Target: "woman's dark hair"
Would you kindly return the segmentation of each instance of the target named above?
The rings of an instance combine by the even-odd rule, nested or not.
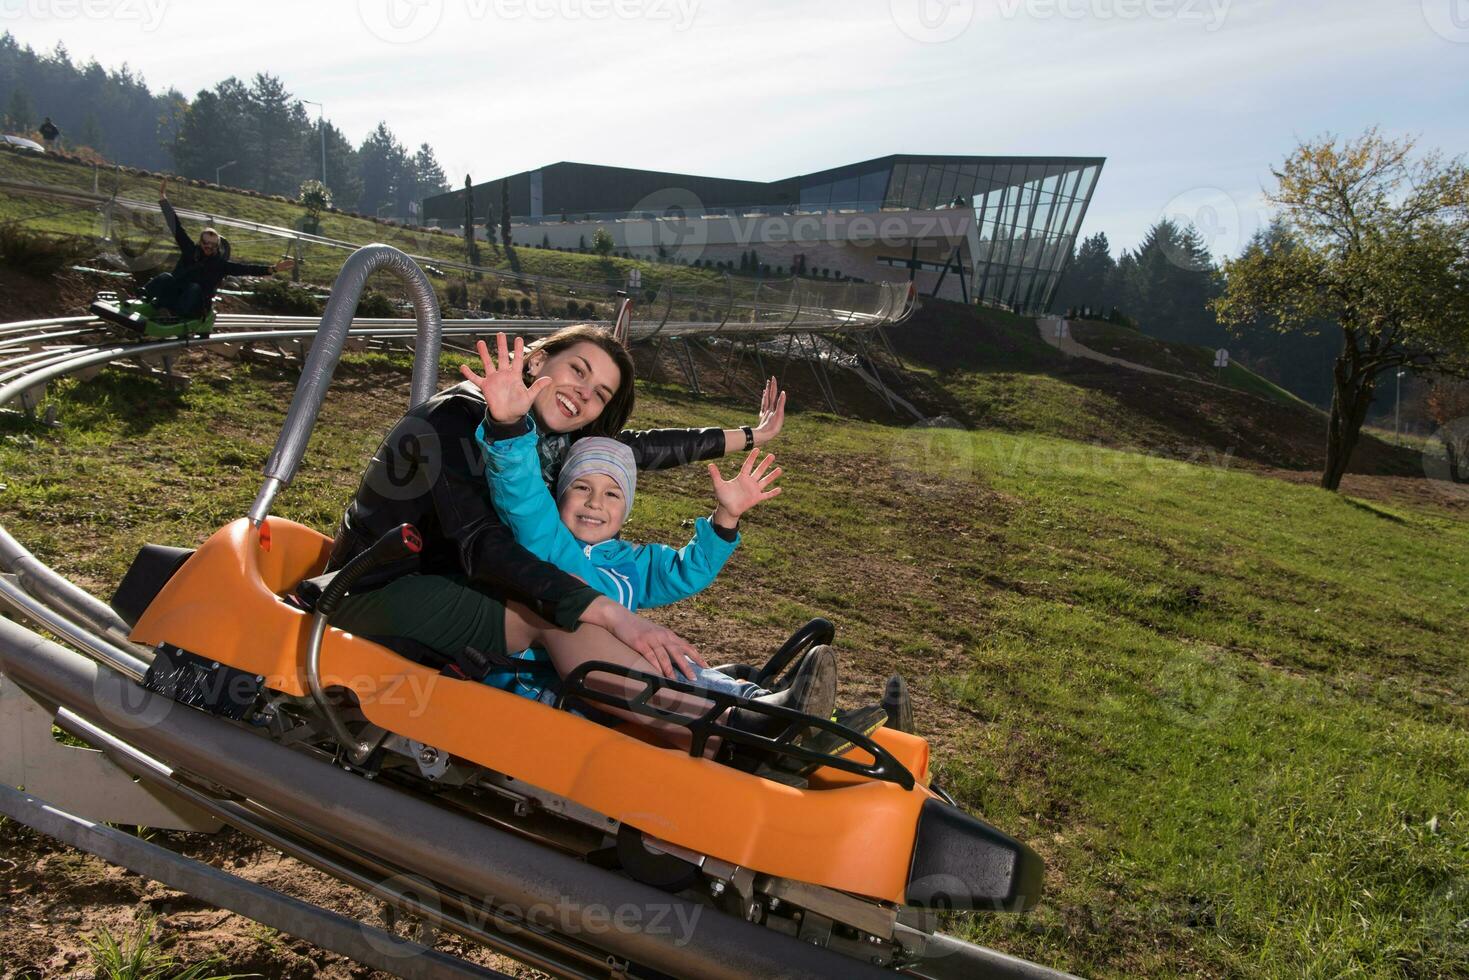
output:
[[[619,369],[620,383],[597,418],[573,434],[579,436],[603,436],[616,437],[625,425],[633,410],[635,398],[635,371],[632,358],[627,348],[608,331],[593,324],[580,324],[564,328],[545,338],[531,344],[526,350],[526,358],[538,352],[550,357],[580,343],[592,343],[608,354]]]

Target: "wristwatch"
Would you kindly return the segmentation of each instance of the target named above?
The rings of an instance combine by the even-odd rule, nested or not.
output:
[[[755,447],[754,433],[752,427],[747,425],[741,427],[745,435],[745,443],[744,450],[748,451]]]

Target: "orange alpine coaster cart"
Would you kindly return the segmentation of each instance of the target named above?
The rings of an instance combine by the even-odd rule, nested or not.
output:
[[[960,809],[929,778],[929,743],[911,734],[880,728],[868,736],[840,729],[853,746],[841,756],[813,756],[798,736],[838,724],[780,708],[762,707],[789,723],[776,739],[736,732],[716,720],[726,707],[752,702],[700,690],[712,707],[699,717],[674,717],[647,702],[660,688],[695,689],[607,664],[584,665],[564,680],[563,699],[608,704],[684,725],[693,750],[665,748],[641,725],[612,725],[429,668],[382,644],[330,627],[329,618],[358,575],[417,550],[416,532],[405,524],[331,577],[321,578],[332,540],[318,531],[268,514],[275,496],[294,476],[347,336],[362,280],[383,265],[405,277],[415,296],[419,323],[412,404],[427,400],[435,389],[441,325],[431,289],[413,261],[386,246],[370,246],[353,256],[338,280],[251,513],[221,528],[194,551],[145,545],[112,602],[133,628],[132,639],[157,651],[145,687],[361,773],[644,882],[865,961],[901,968],[944,910],[1024,911],[1038,900],[1044,864],[1031,849]],[[773,779],[704,757],[705,743],[715,737],[820,765],[806,779]],[[762,678],[774,676],[813,645],[831,640],[832,625],[817,619],[802,629],[760,670],[723,668]],[[619,674],[637,694],[614,697],[586,683],[589,673]]]

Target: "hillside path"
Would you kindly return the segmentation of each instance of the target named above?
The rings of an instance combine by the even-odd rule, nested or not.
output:
[[[1056,336],[1058,324],[1064,322],[1062,318],[1038,318],[1036,322],[1042,339],[1049,345],[1072,357],[1080,357],[1125,368],[1131,370],[1193,382],[1209,384],[1195,378],[1164,371],[1131,361],[1103,354],[1078,342],[1071,336],[1069,326],[1064,337]]]
[[[1049,345],[1072,357],[1080,357],[1140,372],[1184,381],[1191,384],[1215,388],[1237,394],[1241,393],[1255,395],[1230,386],[1187,375],[1165,371],[1124,359],[1104,354],[1077,342],[1070,334],[1069,327],[1065,337],[1055,337],[1057,323],[1061,322],[1061,318],[1037,318],[1037,327],[1042,338]]]

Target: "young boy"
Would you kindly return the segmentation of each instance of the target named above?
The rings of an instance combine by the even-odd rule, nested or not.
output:
[[[712,516],[697,519],[692,539],[680,550],[664,544],[632,545],[618,536],[634,502],[637,472],[632,451],[618,440],[600,437],[583,438],[572,445],[560,471],[554,500],[542,479],[534,422],[526,420],[522,434],[500,439],[483,423],[476,435],[487,462],[486,473],[498,513],[526,551],[576,576],[631,611],[665,605],[696,594],[711,584],[739,543],[738,521],[748,509],[781,493],[775,482],[781,474],[772,457],[752,450],[733,479],[724,480],[716,465],[709,464],[717,504]],[[686,660],[680,666],[694,685],[749,698],[762,697],[771,692]],[[511,688],[526,696],[543,697],[544,670],[538,677],[518,673]],[[517,659],[544,663],[533,651],[525,651]]]

